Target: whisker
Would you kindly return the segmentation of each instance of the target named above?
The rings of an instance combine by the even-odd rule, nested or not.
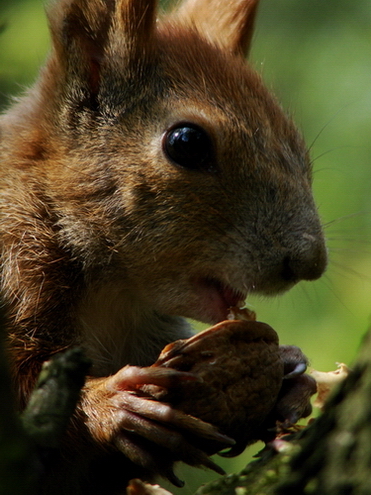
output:
[[[371,246],[371,241],[364,241],[356,239],[333,239],[329,238],[331,239],[327,239],[328,245],[329,243],[329,248],[331,252],[343,252],[341,251],[357,253],[362,252],[367,254],[371,254],[371,249],[368,249],[368,246]],[[349,247],[346,246],[345,243],[350,243],[354,244],[359,245],[359,249],[357,246]],[[334,246],[334,242],[345,244],[342,246]],[[362,247],[364,251],[359,251]]]
[[[347,235],[352,233],[354,239],[355,238],[360,237],[365,238],[365,232],[364,230],[365,226],[363,225],[351,225],[347,224],[347,226],[339,226],[339,227],[335,229],[331,226],[331,230],[328,234],[335,237],[339,235],[345,236],[343,235]],[[368,226],[367,224],[366,227],[371,227],[371,222]]]
[[[331,149],[323,152],[318,155],[310,160],[310,165],[313,165],[315,161],[319,160],[319,159],[328,154],[341,149],[350,148],[355,148],[354,146],[348,145],[341,145],[343,146],[338,146]]]
[[[325,129],[338,117],[340,113],[344,111],[347,108],[354,104],[354,102],[349,102],[341,107],[340,109],[335,112],[332,116],[322,127],[317,134],[308,148],[308,151],[312,151],[311,150],[318,139],[322,134]]]
[[[327,228],[332,225],[341,221],[354,218],[359,216],[366,215],[371,213],[371,210],[362,210],[357,212],[339,217],[324,223],[322,223],[322,227],[325,228]]]
[[[346,275],[347,279],[348,280],[352,280],[354,276],[355,277],[366,282],[371,283],[371,276],[365,274],[358,271],[335,260],[331,260],[331,265],[333,269],[334,272],[340,274],[345,277]]]
[[[350,314],[354,316],[354,312],[352,308],[345,302],[343,297],[340,296],[329,276],[325,274],[321,279],[321,283],[330,291],[335,298],[346,311]]]
[[[341,248],[335,249],[337,248],[331,248],[330,251],[330,253],[342,254],[351,255],[361,255],[370,256],[371,254],[371,249],[370,251],[366,250],[352,249]]]
[[[302,283],[298,285],[298,290],[300,290],[304,295],[309,302],[310,302],[312,306],[315,306],[315,302],[313,296],[314,293],[315,295],[315,292],[313,292],[313,285],[309,291],[307,285],[303,283]]]

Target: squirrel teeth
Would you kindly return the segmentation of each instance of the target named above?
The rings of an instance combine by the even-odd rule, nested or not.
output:
[[[237,306],[233,307],[230,307],[228,311],[227,319],[230,320],[241,320],[252,321],[256,321],[256,313],[252,310],[246,307],[245,308],[241,308]]]

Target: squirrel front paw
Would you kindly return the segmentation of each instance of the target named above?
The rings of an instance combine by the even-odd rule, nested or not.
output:
[[[193,374],[179,371],[169,368],[141,368],[133,366],[125,366],[113,376],[88,380],[84,389],[81,405],[85,418],[85,423],[92,438],[104,448],[113,448],[123,453],[129,460],[149,473],[158,474],[169,479],[175,486],[182,486],[182,481],[177,478],[173,472],[173,464],[177,461],[182,461],[190,465],[207,467],[221,474],[225,472],[212,461],[202,447],[206,443],[212,443],[217,451],[233,445],[234,441],[227,436],[222,434],[212,425],[174,408],[170,405],[160,401],[145,391],[146,386],[153,386],[169,391],[178,387],[180,383],[198,380]]]
[[[275,404],[272,410],[263,423],[261,430],[260,439],[267,443],[271,442],[277,434],[289,432],[299,419],[304,418],[310,415],[312,411],[311,398],[317,391],[317,386],[313,377],[305,373],[308,365],[308,360],[299,347],[291,345],[281,345],[279,348],[279,353],[284,366],[284,374],[280,390]]]
[[[276,419],[285,423],[291,424],[295,424],[300,418],[304,418],[310,415],[312,408],[310,400],[311,396],[315,394],[317,390],[316,382],[313,377],[305,373],[308,364],[308,360],[299,347],[289,345],[281,345],[279,349],[281,357],[284,363],[284,375],[282,385],[274,411],[276,415]]]

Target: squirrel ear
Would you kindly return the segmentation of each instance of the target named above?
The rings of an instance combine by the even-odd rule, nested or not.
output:
[[[177,10],[176,14],[181,21],[196,28],[199,33],[208,40],[234,53],[246,56],[249,52],[251,41],[253,35],[254,23],[259,0],[185,0]]]
[[[117,56],[127,64],[133,61],[140,64],[140,58],[144,59],[150,51],[152,36],[155,28],[156,0],[59,0],[54,3],[48,14],[54,50],[54,57],[62,71],[66,72],[67,76],[78,78],[93,92],[98,90],[102,66],[108,66],[113,55]]]

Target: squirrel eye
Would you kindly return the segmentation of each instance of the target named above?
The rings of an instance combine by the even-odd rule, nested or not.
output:
[[[163,147],[165,152],[168,157],[179,166],[192,170],[199,170],[204,169],[209,170],[212,168],[213,148],[211,139],[206,131],[200,127],[194,124],[184,123],[170,129],[164,134]]]

